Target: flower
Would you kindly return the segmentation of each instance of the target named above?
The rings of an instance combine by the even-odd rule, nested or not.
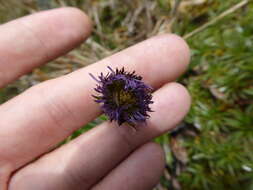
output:
[[[131,72],[125,71],[124,67],[121,69],[116,68],[115,72],[111,67],[107,66],[110,72],[105,75],[102,73],[96,78],[91,74],[90,74],[92,78],[98,82],[95,91],[100,95],[93,95],[95,102],[101,104],[101,108],[105,115],[109,117],[110,121],[116,121],[119,126],[124,123],[127,123],[133,126],[140,123],[145,123],[149,117],[148,112],[153,112],[149,106],[149,105],[153,103],[152,98],[152,88],[146,84],[142,81],[142,77],[135,74],[135,71]]]

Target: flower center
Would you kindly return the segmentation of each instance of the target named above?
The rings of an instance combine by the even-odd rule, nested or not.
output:
[[[108,88],[111,93],[113,102],[115,103],[117,107],[125,105],[132,105],[136,103],[136,98],[133,92],[129,91],[124,89],[125,85],[125,82],[122,80],[115,80],[112,84],[108,85]]]
[[[133,93],[132,93],[128,91],[120,90],[121,91],[117,91],[113,94],[113,98],[117,106],[125,105],[130,104],[132,104],[136,102],[136,98],[134,97]]]

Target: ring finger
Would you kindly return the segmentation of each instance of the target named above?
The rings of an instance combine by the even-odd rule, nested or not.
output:
[[[135,132],[128,126],[123,126],[119,127],[112,123],[106,122],[86,133],[62,147],[46,155],[34,163],[22,169],[15,174],[11,181],[11,188],[17,187],[21,190],[38,188],[38,184],[43,185],[43,188],[49,190],[60,189],[64,190],[73,189],[89,189],[122,161],[127,156],[138,147],[172,128],[184,117],[188,110],[190,105],[190,98],[186,89],[177,83],[171,83],[166,85],[154,93],[154,103],[151,108],[156,111],[152,113],[147,125],[148,126],[139,126],[137,132]],[[40,180],[43,178],[47,178],[47,183],[45,184]]]

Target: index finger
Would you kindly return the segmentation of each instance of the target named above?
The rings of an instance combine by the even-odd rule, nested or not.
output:
[[[46,63],[51,60],[69,51],[82,42],[89,34],[91,30],[91,22],[85,14],[76,8],[60,8],[47,11],[44,11],[15,20],[0,26],[0,88],[16,79],[20,76],[30,71],[34,68]]]

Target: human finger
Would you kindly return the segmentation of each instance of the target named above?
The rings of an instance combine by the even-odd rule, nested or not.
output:
[[[47,184],[42,184],[44,188],[49,190],[58,189],[79,189],[80,186],[84,189],[89,189],[115,167],[134,150],[143,144],[164,133],[173,128],[178,123],[181,121],[188,111],[190,104],[190,98],[188,92],[182,85],[175,83],[171,83],[166,85],[154,93],[154,104],[152,104],[152,108],[154,111],[147,123],[147,126],[137,126],[137,132],[133,131],[130,126],[124,125],[119,127],[114,123],[106,122],[86,133],[62,147],[46,155],[32,164],[22,169],[15,174],[11,181],[12,187],[18,187],[21,189],[19,190],[32,188],[39,184],[41,179],[45,176],[50,176],[50,179],[47,180]],[[28,179],[30,179],[33,178],[33,182],[29,183]]]
[[[5,163],[11,163],[12,169],[16,169],[43,153],[49,150],[81,126],[97,117],[100,113],[99,105],[95,103],[91,96],[94,92],[95,81],[89,75],[89,73],[97,74],[101,72],[107,72],[107,66],[116,67],[124,67],[130,71],[134,70],[143,77],[144,81],[156,89],[168,81],[175,80],[185,70],[189,60],[189,51],[187,46],[182,39],[174,35],[164,35],[152,38],[136,45],[116,54],[97,63],[65,76],[41,84],[32,88],[19,96],[4,104],[0,108],[0,114],[2,119],[0,121],[0,135],[5,143],[0,143],[0,157],[5,158]],[[12,138],[7,138],[12,135]]]
[[[34,68],[46,63],[51,60],[67,52],[77,46],[87,38],[91,31],[91,22],[87,16],[80,10],[75,8],[59,8],[51,10],[39,12],[7,23],[0,26],[0,88],[11,82]]]
[[[147,143],[136,150],[126,159],[121,163],[96,185],[91,190],[118,190],[116,189],[125,190],[152,190],[154,186],[158,183],[161,176],[163,172],[165,165],[165,159],[164,152],[160,146],[154,143]]]

